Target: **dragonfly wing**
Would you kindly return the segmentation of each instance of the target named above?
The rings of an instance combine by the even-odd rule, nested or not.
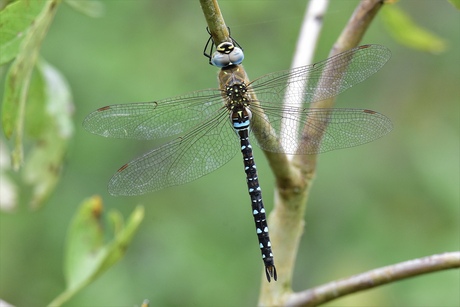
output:
[[[221,92],[217,89],[209,89],[205,90],[192,92],[184,95],[158,101],[143,103],[120,104],[103,107],[93,112],[87,116],[83,123],[84,128],[91,132],[105,137],[139,139],[150,139],[161,138],[178,134],[190,129],[198,123],[214,115],[222,106]]]
[[[259,146],[263,149],[272,152],[282,152],[290,154],[315,154],[343,148],[353,147],[370,142],[383,136],[391,131],[392,127],[391,120],[382,114],[374,111],[362,109],[301,109],[292,107],[284,108],[283,117],[279,113],[279,108],[274,112],[269,108],[264,109],[265,113],[270,117],[270,123],[273,129],[271,133],[262,134],[257,140]],[[273,138],[280,141],[273,143]],[[252,112],[258,116],[259,112]],[[282,120],[285,126],[281,127]],[[297,127],[305,127],[300,130]]]
[[[137,195],[161,189],[170,186],[183,184],[194,180],[213,171],[228,162],[235,154],[238,148],[236,135],[231,128],[226,112],[221,112],[219,116],[194,128],[191,132],[149,152],[142,156],[126,164],[117,171],[110,181],[108,188],[111,195]]]
[[[306,107],[305,104],[327,99],[335,96],[356,84],[363,81],[376,72],[387,62],[391,55],[390,49],[380,45],[364,45],[344,52],[317,63],[288,70],[271,73],[261,77],[250,83],[250,86],[255,92],[259,101],[265,106],[272,105],[280,105],[284,100]],[[301,92],[295,90],[302,89]]]

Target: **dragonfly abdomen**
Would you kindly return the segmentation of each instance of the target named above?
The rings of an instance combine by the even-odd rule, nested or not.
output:
[[[272,277],[276,282],[277,275],[272,252],[265,212],[262,197],[261,190],[258,179],[257,171],[253,156],[252,147],[249,141],[249,130],[251,114],[250,110],[245,107],[236,107],[232,112],[231,116],[232,124],[240,139],[241,150],[243,157],[245,171],[248,190],[251,200],[251,205],[256,228],[256,232],[265,267],[266,276],[268,281],[270,281]]]
[[[267,278],[269,282],[272,276],[276,282],[277,276],[271,246],[266,218],[265,209],[263,203],[260,185],[259,184],[257,172],[252,152],[252,148],[249,142],[248,133],[248,129],[242,129],[237,131],[240,138],[241,150],[243,156],[248,190],[251,200],[252,210],[256,228],[256,231],[262,256],[264,263]]]

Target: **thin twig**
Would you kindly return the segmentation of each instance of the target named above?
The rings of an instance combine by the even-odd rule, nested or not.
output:
[[[302,24],[293,59],[291,66],[293,68],[308,65],[312,63],[314,54],[320,35],[323,24],[323,18],[330,0],[311,0],[305,13],[304,20]]]
[[[313,58],[319,37],[323,24],[323,18],[329,2],[328,0],[311,0],[305,13],[297,43],[293,60],[291,65],[291,69],[312,64]],[[290,79],[288,80],[283,103],[286,106],[293,106],[300,107],[303,103],[304,89],[297,84],[294,86]],[[281,125],[282,135],[286,135],[290,134],[294,135],[298,135],[298,122],[292,119],[289,119],[289,116],[284,116]],[[289,141],[285,139],[280,141],[282,141],[284,146],[291,146],[294,148],[298,144],[285,144]],[[288,156],[290,160],[293,156]]]
[[[376,15],[384,3],[384,0],[362,0],[359,4],[339,37],[335,43],[328,57],[330,57],[358,46],[362,38]],[[300,156],[295,156],[299,165],[302,165],[303,170],[308,178],[313,178],[316,170],[316,165],[317,155],[304,155]],[[331,98],[312,104],[312,107],[319,108],[329,108],[333,107],[336,98]],[[315,132],[310,130],[307,128],[304,132],[304,136]],[[322,80],[331,80],[334,78],[325,78]],[[328,86],[326,83],[320,86]]]
[[[432,272],[456,268],[460,268],[460,252],[448,252],[407,261],[377,269],[336,281],[331,282],[302,292],[291,294],[286,303],[287,306],[315,306],[352,293],[376,287],[381,285],[416,276]]]

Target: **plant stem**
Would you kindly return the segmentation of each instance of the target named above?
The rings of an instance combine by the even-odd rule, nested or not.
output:
[[[284,305],[289,295],[292,291],[291,286],[296,257],[301,237],[304,230],[304,219],[309,191],[316,172],[316,155],[299,155],[294,157],[289,166],[284,172],[287,176],[281,176],[274,170],[277,181],[274,209],[269,217],[271,238],[278,274],[278,283],[262,283],[261,293],[259,299],[259,305],[265,306]],[[383,4],[383,0],[362,0],[359,4],[331,51],[330,56],[357,46],[362,37],[380,8]],[[312,104],[316,108],[329,108],[333,106],[335,99],[331,99]],[[304,129],[303,135],[307,138],[309,134],[314,132],[307,125]],[[277,164],[270,161],[273,154],[265,153],[272,166]],[[323,79],[334,80],[327,77]]]
[[[403,279],[437,271],[451,269],[460,267],[460,252],[456,251],[415,259],[376,269],[360,274],[325,284],[302,292],[291,294],[285,304],[288,306],[315,306],[349,294],[368,289]]]
[[[217,45],[223,42],[232,42],[230,38],[229,32],[224,20],[217,2],[217,0],[200,0],[200,2],[208,27],[213,39],[214,43]]]

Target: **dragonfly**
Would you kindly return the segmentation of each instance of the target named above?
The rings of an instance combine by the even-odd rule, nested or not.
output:
[[[374,111],[363,109],[326,109],[309,107],[311,103],[334,97],[354,85],[363,81],[376,72],[387,62],[391,55],[388,48],[378,45],[363,45],[314,64],[267,74],[250,82],[241,66],[223,58],[218,78],[219,88],[201,90],[170,98],[150,102],[110,105],[98,109],[87,116],[83,124],[85,129],[100,136],[125,139],[149,140],[177,136],[173,140],[146,153],[122,166],[109,181],[108,190],[111,195],[138,195],[193,181],[219,168],[233,158],[238,151],[242,152],[245,173],[257,235],[268,282],[277,277],[259,181],[250,139],[253,133],[258,137],[252,139],[262,150],[283,154],[315,154],[360,145],[377,139],[388,133],[392,128],[391,120],[384,115]],[[305,138],[300,128],[297,132],[283,128],[284,123],[306,127],[314,133]],[[286,98],[300,102],[300,104],[282,104]],[[304,88],[294,92],[291,88]]]

